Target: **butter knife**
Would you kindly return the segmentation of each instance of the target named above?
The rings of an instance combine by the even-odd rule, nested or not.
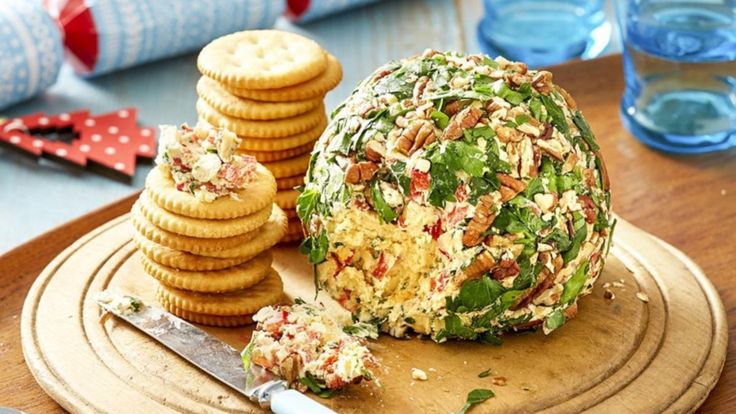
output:
[[[270,408],[274,414],[297,414],[304,413],[327,414],[336,414],[335,412],[293,389],[288,389],[287,382],[259,366],[254,364],[249,364],[249,369],[246,371],[239,351],[212,335],[160,308],[144,304],[139,300],[131,296],[102,292],[97,299],[98,305],[104,310],[117,316],[140,330],[206,373],[265,408]]]

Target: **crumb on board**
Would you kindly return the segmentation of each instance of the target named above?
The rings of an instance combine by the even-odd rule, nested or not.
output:
[[[647,303],[649,302],[649,298],[647,294],[643,292],[637,292],[636,295],[637,298],[643,302]]]
[[[416,380],[427,381],[428,377],[425,371],[422,370],[417,368],[412,368],[411,371],[411,377]]]
[[[615,299],[615,295],[613,291],[609,289],[605,289],[604,294],[604,298],[609,300],[613,300]]]
[[[721,189],[720,194],[722,195],[720,196],[725,196],[727,194],[727,190],[725,189]]]
[[[503,376],[496,376],[492,377],[492,383],[497,386],[503,386],[507,385],[507,378]]]

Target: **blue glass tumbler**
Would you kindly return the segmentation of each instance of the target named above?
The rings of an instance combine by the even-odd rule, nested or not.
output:
[[[604,0],[484,0],[485,15],[478,25],[478,37],[479,43],[484,52],[492,56],[501,55],[509,59],[523,61],[531,67],[547,66],[560,63],[578,57],[585,59],[596,57],[604,50],[610,40],[611,28],[605,17],[603,9]]]
[[[624,71],[626,87],[621,103],[621,114],[625,125],[635,137],[652,147],[664,151],[678,153],[700,153],[721,150],[736,146],[736,0],[618,0],[617,12],[624,49]]]

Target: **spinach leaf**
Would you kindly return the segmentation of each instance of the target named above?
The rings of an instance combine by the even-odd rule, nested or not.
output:
[[[558,308],[551,313],[544,321],[546,332],[550,332],[560,327],[565,323],[566,319],[562,310]]]
[[[430,113],[430,118],[433,119],[437,127],[444,130],[447,126],[449,123],[449,117],[444,113],[440,111],[435,110]]]
[[[598,151],[600,148],[596,141],[596,140],[589,125],[585,119],[580,111],[576,111],[573,116],[573,121],[579,130],[581,135],[592,151]]]
[[[498,179],[494,173],[487,173],[480,177],[471,177],[469,184],[469,193],[468,198],[471,203],[476,204],[478,199],[482,196],[498,189],[500,186]]]
[[[535,96],[530,99],[529,106],[531,112],[534,117],[541,122],[546,122],[546,115],[543,111],[543,104],[541,100],[538,96]]]
[[[527,254],[518,258],[517,260],[520,268],[520,273],[514,280],[513,285],[513,289],[518,290],[522,290],[527,289],[533,285],[542,269],[542,263],[538,261],[533,265],[531,264]]]
[[[446,201],[455,201],[454,194],[459,184],[459,180],[453,171],[451,171],[446,165],[439,163],[432,163],[430,170],[430,174],[431,178],[430,183],[428,199],[429,203],[438,207],[444,207]]]
[[[553,231],[542,240],[545,243],[553,242],[556,246],[559,251],[563,253],[569,250],[571,246],[572,242],[566,232],[556,227]]]
[[[480,336],[479,340],[484,343],[492,345],[499,346],[503,344],[502,338],[498,336],[489,331],[482,334]]]
[[[307,373],[305,377],[299,378],[299,382],[308,387],[310,391],[322,398],[329,398],[333,396],[335,391],[328,389],[317,382],[317,380],[308,373]]]
[[[546,179],[547,183],[547,187],[550,192],[554,193],[558,193],[557,182],[557,172],[552,159],[546,156],[543,156],[540,168],[540,172],[539,176]]]
[[[456,311],[462,307],[469,311],[481,309],[492,304],[501,296],[505,289],[498,281],[491,279],[486,275],[478,279],[467,281],[463,284],[457,297],[453,299],[449,310]]]
[[[494,392],[488,389],[474,389],[469,393],[467,397],[466,402],[462,408],[458,412],[458,414],[466,414],[469,409],[474,405],[479,404],[495,396]]]
[[[451,314],[444,318],[445,328],[439,333],[435,339],[439,340],[448,337],[452,337],[469,340],[475,340],[478,334],[470,327],[463,324],[460,318],[455,314]]]
[[[320,193],[318,189],[314,188],[308,188],[302,192],[299,196],[297,200],[296,211],[299,218],[304,222],[310,218],[318,202],[320,197]]]
[[[371,185],[371,196],[373,203],[375,209],[382,221],[389,223],[398,217],[398,215],[388,204],[385,200],[382,191],[380,187],[380,180],[374,179]]]
[[[562,110],[554,101],[550,96],[544,95],[539,95],[539,96],[547,111],[547,113],[551,120],[553,125],[561,132],[566,135],[568,134],[569,130],[566,119]]]
[[[586,280],[586,276],[588,268],[588,263],[586,262],[580,264],[574,275],[567,281],[564,287],[563,292],[560,298],[560,303],[567,304],[575,300],[582,289]]]
[[[325,261],[327,252],[329,245],[327,234],[323,229],[322,232],[315,239],[315,236],[311,236],[305,239],[300,246],[299,249],[301,253],[307,255],[309,262],[313,264],[318,264]]]
[[[523,193],[525,197],[532,200],[534,195],[540,193],[544,193],[544,188],[541,180],[539,177],[535,177],[527,184],[526,188]]]
[[[492,372],[491,368],[487,369],[478,374],[479,379],[480,378],[484,378],[490,376]]]
[[[585,219],[578,211],[573,214],[573,224],[574,234],[570,249],[563,254],[563,260],[565,264],[575,259],[579,252],[582,242],[587,238],[587,227]]]
[[[528,115],[524,114],[519,114],[521,115],[517,115],[514,120],[517,126],[520,125],[521,125],[529,121],[532,118]]]
[[[390,165],[390,170],[393,177],[395,181],[401,189],[404,196],[408,196],[410,192],[411,179],[405,172],[406,167],[406,163],[401,161],[397,161]]]
[[[497,92],[496,95],[504,99],[513,105],[519,105],[531,96],[531,85],[528,83],[521,85],[516,91],[512,89],[506,84],[502,82],[501,86]]]

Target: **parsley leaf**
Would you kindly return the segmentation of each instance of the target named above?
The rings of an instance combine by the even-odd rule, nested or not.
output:
[[[301,253],[307,255],[310,263],[315,264],[321,263],[325,261],[327,252],[329,245],[327,234],[324,230],[317,237],[311,236],[305,239],[300,246],[299,249]]]
[[[479,404],[495,396],[494,391],[487,389],[473,389],[467,396],[466,402],[464,406],[458,411],[458,414],[466,414],[469,409],[474,405]]]
[[[596,141],[596,140],[589,125],[585,119],[580,111],[576,111],[573,117],[573,121],[579,130],[581,135],[592,151],[598,151],[600,148]]]
[[[431,178],[430,183],[428,199],[429,203],[438,207],[444,207],[446,201],[455,201],[454,194],[459,184],[459,181],[454,172],[450,170],[447,166],[439,162],[431,164],[430,173]]]
[[[300,194],[297,200],[296,211],[299,218],[303,221],[305,221],[309,219],[317,204],[319,200],[320,195],[319,191],[315,188],[309,188]]]
[[[445,129],[449,123],[449,117],[444,113],[440,111],[435,110],[430,113],[430,118],[432,118],[437,126],[441,129]]]
[[[541,122],[546,122],[546,115],[543,111],[543,104],[541,100],[537,95],[531,98],[529,104],[529,108],[532,114],[535,118]]]
[[[308,373],[307,373],[305,377],[299,378],[299,382],[308,387],[310,391],[322,398],[329,398],[333,396],[334,390],[327,389],[317,382],[317,380]]]
[[[491,375],[492,370],[490,368],[488,369],[487,369],[478,374],[479,379],[480,378],[483,378],[487,377]]]
[[[463,284],[458,295],[452,302],[448,309],[455,311],[463,310],[470,311],[481,309],[492,304],[501,296],[505,289],[499,282],[486,276],[482,277],[483,278],[467,281]]]
[[[507,84],[503,83],[499,89],[496,94],[500,97],[504,99],[513,105],[518,105],[525,101],[531,96],[531,85],[528,83],[523,84],[516,90],[511,89]]]
[[[562,110],[554,101],[551,97],[544,95],[539,95],[539,96],[547,111],[548,116],[551,118],[552,123],[558,130],[564,134],[567,134],[569,130],[566,119]]]
[[[550,332],[560,327],[565,323],[566,319],[562,310],[558,308],[549,315],[545,320],[544,325],[546,332]]]
[[[575,273],[566,283],[564,287],[563,292],[560,298],[560,303],[567,304],[575,300],[582,289],[585,282],[588,267],[588,263],[584,261],[578,268]]]

